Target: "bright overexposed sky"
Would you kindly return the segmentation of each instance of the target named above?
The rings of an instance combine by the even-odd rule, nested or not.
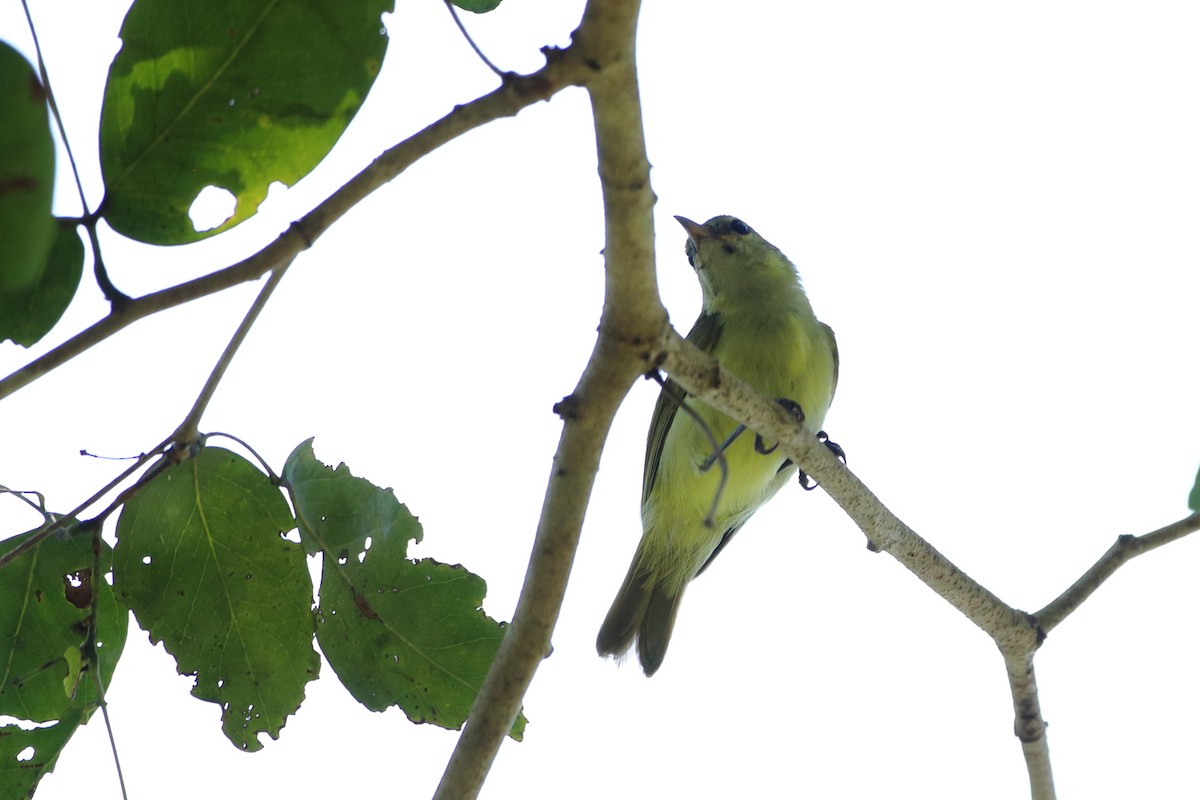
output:
[[[1200,8],[1190,3],[646,2],[640,25],[640,76],[654,189],[660,287],[675,326],[689,328],[700,298],[673,216],[739,215],[796,261],[818,315],[838,331],[842,381],[825,425],[857,474],[905,521],[1009,604],[1034,611],[1058,595],[1122,533],[1144,533],[1180,518],[1200,457],[1200,146]],[[296,261],[223,381],[201,429],[237,433],[276,466],[310,435],[318,457],[393,490],[426,527],[416,554],[465,565],[488,580],[487,612],[508,620],[518,596],[561,424],[550,407],[573,388],[592,348],[602,300],[603,223],[587,94],[576,88],[444,146],[366,201]],[[784,490],[688,590],[664,667],[653,679],[595,656],[594,637],[637,544],[643,443],[656,387],[643,381],[628,396],[607,445],[554,645],[526,699],[526,741],[502,746],[484,798],[857,797],[1014,798],[1028,793],[1002,661],[989,639],[886,555],[869,553],[861,534],[821,491]],[[1060,797],[1196,797],[1200,651],[1195,642],[1200,542],[1185,540],[1130,563],[1048,638],[1036,662]],[[193,700],[169,656],[135,626],[107,696],[131,798],[429,796],[458,734],[361,709],[326,668],[278,740],[247,756],[220,735],[218,707]],[[78,455],[132,456],[158,443],[178,425],[258,288],[248,285],[142,321],[0,404],[0,484],[44,491],[53,510],[72,509],[125,466]],[[189,248],[152,248],[105,235],[105,258],[116,286],[137,295],[225,266],[257,250],[386,147],[497,84],[460,37],[440,0],[404,0],[387,22],[392,41],[383,72],[361,112],[326,163],[234,231]],[[95,139],[101,94],[126,2],[30,0],[53,83],[95,208],[101,196]],[[504,69],[528,73],[542,64],[539,46],[567,44],[583,3],[507,0],[496,13],[465,19],[484,51]],[[37,798],[119,797],[99,716],[69,746]],[[59,328],[29,353],[0,345],[2,375],[103,315],[99,293],[88,279]],[[0,6],[0,37],[31,53],[19,3]],[[23,505],[0,497],[0,536],[38,524]],[[64,172],[58,212],[80,213]]]

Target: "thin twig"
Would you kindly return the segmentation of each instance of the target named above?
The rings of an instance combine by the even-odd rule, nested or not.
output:
[[[457,10],[451,0],[445,0],[445,3],[456,25],[470,46],[476,54],[490,70],[503,79],[506,73],[498,68],[493,62],[488,59],[470,35],[458,14]]]
[[[83,212],[83,216],[87,216],[89,212],[82,182],[76,162],[55,97],[44,61],[39,39],[27,0],[22,0],[22,5],[33,42],[38,65],[39,74],[46,93],[49,107],[53,116],[69,161]]]
[[[123,800],[128,800],[128,796],[114,734],[107,708],[107,703],[102,700],[100,705],[100,709],[104,720],[113,757],[113,761],[117,774],[118,782]]]
[[[0,493],[5,493],[10,494],[34,508],[44,519],[50,516],[45,507],[45,496],[41,492],[34,490],[15,490],[0,484]],[[36,503],[27,496],[31,494],[37,497]]]
[[[1044,608],[1034,614],[1042,630],[1047,633],[1059,624],[1082,604],[1092,593],[1124,564],[1135,557],[1200,530],[1200,511],[1155,531],[1138,536],[1126,535],[1120,536],[1104,555],[1069,588]]]
[[[202,440],[182,446],[176,443],[165,449],[163,457],[154,464],[138,478],[136,482],[122,491],[104,510],[82,523],[99,526],[114,512],[125,504],[138,492],[161,472],[167,468],[175,465],[195,455]]]
[[[43,541],[52,534],[78,519],[78,515],[93,504],[143,466],[151,459],[163,453],[172,444],[169,438],[160,443],[156,448],[139,456],[135,463],[66,515],[57,516],[49,521],[12,550],[0,555],[0,569]]]
[[[102,522],[96,522],[92,527],[93,539],[92,543],[93,553],[91,607],[87,636],[84,649],[96,688],[99,707],[105,724],[122,799],[129,800],[114,732],[108,710],[106,693],[100,660],[100,650],[97,646],[97,629],[100,616],[99,599],[102,588],[107,586],[102,569],[101,557],[104,552],[104,545],[101,534],[102,530]]]
[[[120,311],[128,305],[132,299],[116,287],[109,276],[106,268],[97,230],[98,217],[91,216],[84,221],[83,226],[87,233],[92,253],[93,276],[104,297],[109,301],[114,311]]]
[[[223,438],[228,439],[236,443],[249,452],[258,462],[263,471],[269,478],[274,485],[281,485],[282,481],[280,477],[276,475],[268,462],[247,442],[238,436],[224,432],[210,431],[204,435],[204,441],[207,442],[214,438]]]
[[[233,358],[272,294],[281,281],[291,262],[286,261],[274,270],[262,288],[217,362],[188,414],[172,436],[172,440],[178,444],[185,445],[197,440],[199,422]]]
[[[38,36],[27,0],[22,0],[22,5],[34,45],[39,74],[47,97],[47,101],[69,161],[83,212],[82,216],[92,245],[93,265],[94,276],[106,299],[116,307],[129,301],[129,297],[115,287],[109,278],[105,269],[95,230],[96,220],[91,216],[81,178],[73,152],[49,78]]]

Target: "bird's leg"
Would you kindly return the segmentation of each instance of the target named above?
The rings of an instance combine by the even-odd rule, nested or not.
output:
[[[824,431],[819,431],[817,435],[818,441],[825,445],[833,454],[837,458],[844,464],[846,463],[846,456],[843,448],[839,445],[829,439],[828,434]],[[810,478],[803,470],[799,470],[798,475],[801,486],[807,491],[815,489],[820,483]]]
[[[706,472],[713,465],[719,454],[723,454],[741,434],[748,430],[740,423],[720,446],[719,450],[710,455],[700,466],[700,473]],[[778,398],[777,402],[792,414],[796,419],[798,423],[803,423],[805,416],[803,411],[799,404],[787,398]],[[754,446],[755,452],[764,455],[769,455],[777,449],[778,443],[768,448],[760,435],[756,434]]]
[[[721,445],[720,449],[704,460],[700,467],[701,474],[710,469],[718,457],[718,453],[724,453],[746,430],[746,426],[739,424]],[[779,397],[774,400],[784,407],[792,416],[796,417],[796,423],[804,423],[804,411],[797,402],[785,397]],[[761,456],[768,456],[780,447],[778,442],[768,447],[766,441],[763,441],[761,435],[756,433],[754,437],[754,451]]]
[[[699,470],[702,474],[710,469],[717,460],[733,443],[746,429],[745,425],[739,424],[716,450],[701,463]],[[756,437],[756,448],[759,440]]]

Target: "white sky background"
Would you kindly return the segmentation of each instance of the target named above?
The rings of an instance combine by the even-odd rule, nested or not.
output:
[[[672,215],[738,214],[796,261],[819,316],[838,331],[842,380],[826,426],[858,475],[916,530],[1009,603],[1035,611],[1063,590],[1122,533],[1142,533],[1181,518],[1200,456],[1197,299],[1200,295],[1200,8],[1187,3],[647,3],[640,23],[640,71],[659,232],[659,281],[674,324],[685,332],[698,312],[699,292]],[[394,490],[426,526],[415,555],[462,563],[488,579],[487,612],[508,620],[520,588],[560,426],[550,406],[573,389],[593,345],[602,299],[602,218],[588,101],[577,88],[449,144],[373,196],[296,262],[230,370],[201,426],[243,436],[278,469],[295,444],[314,434],[317,456]],[[664,668],[652,679],[596,657],[593,638],[638,541],[642,448],[656,387],[640,382],[621,410],[608,443],[554,646],[528,694],[526,742],[504,744],[483,797],[1023,797],[1028,789],[1002,663],[990,640],[886,555],[869,554],[862,536],[821,491],[784,490],[688,592]],[[1196,797],[1198,541],[1190,539],[1131,563],[1050,636],[1036,662],[1060,797]],[[131,797],[430,795],[457,735],[358,707],[327,667],[277,741],[255,756],[239,753],[220,735],[218,707],[193,700],[169,657],[134,626],[108,697]],[[0,410],[0,483],[45,491],[53,509],[68,510],[125,467],[77,454],[136,455],[175,429],[258,288],[242,287],[141,322],[4,402]],[[384,74],[329,161],[234,232],[189,248],[153,249],[105,236],[106,260],[117,286],[136,295],[230,264],[261,246],[387,146],[497,84],[459,37],[440,1],[399,2]],[[32,1],[46,58],[94,204],[100,199],[95,139],[101,93],[125,4]],[[583,4],[509,0],[496,13],[466,19],[482,47],[501,67],[525,73],[541,65],[538,46],[567,44]],[[38,798],[119,797],[99,716],[69,746]],[[41,353],[105,311],[90,280]],[[18,3],[0,8],[0,36],[29,51]],[[0,502],[4,536],[33,527],[34,516],[14,501]],[[4,375],[32,355],[0,346]],[[60,212],[79,213],[64,176]]]

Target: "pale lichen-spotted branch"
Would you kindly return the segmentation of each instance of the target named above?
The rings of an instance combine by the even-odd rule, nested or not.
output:
[[[838,503],[859,526],[875,549],[889,553],[993,638],[1003,651],[1019,651],[1038,644],[1038,634],[1028,615],[1012,608],[970,577],[894,515],[811,433],[795,424],[795,419],[778,404],[762,396],[677,334],[668,339],[663,368],[690,393],[745,424],[748,428],[771,440],[779,440],[781,448]]]
[[[1014,733],[1020,740],[1034,800],[1052,800],[1055,795],[1048,747],[1033,665],[1034,656],[1050,629],[1056,626],[1124,563],[1136,556],[1200,529],[1200,512],[1141,537],[1124,536],[1066,592],[1035,615],[1011,607],[957,567],[888,510],[813,434],[795,424],[794,419],[778,404],[756,392],[675,333],[667,339],[662,366],[686,390],[765,437],[779,441],[783,451],[822,486],[860,528],[876,550],[887,552],[993,638],[1003,656],[1014,707]]]
[[[568,51],[592,66],[594,72],[584,83],[590,94],[595,125],[600,180],[605,214],[605,301],[596,345],[576,389],[554,408],[565,423],[555,456],[526,576],[512,622],[486,678],[434,796],[446,800],[468,800],[477,796],[500,746],[520,709],[521,701],[540,662],[549,652],[551,634],[558,618],[600,458],[614,415],[635,380],[647,370],[667,328],[667,316],[658,295],[653,256],[652,195],[643,133],[634,58],[638,0],[590,0]]]
[[[1033,668],[1033,657],[1044,636],[1034,617],[1011,607],[978,583],[897,518],[813,434],[802,427],[780,405],[749,387],[677,334],[668,339],[662,367],[689,392],[771,440],[778,440],[783,451],[826,490],[866,535],[873,549],[888,553],[994,639],[1004,659],[1015,711],[1014,730],[1021,742],[1034,800],[1052,800],[1054,792],[1047,742]]]
[[[1106,580],[1121,566],[1134,557],[1181,538],[1200,529],[1200,511],[1157,530],[1139,536],[1125,535],[1119,537],[1104,555],[1071,586],[1060,596],[1035,614],[1043,630],[1047,633],[1060,623],[1077,608]]]

